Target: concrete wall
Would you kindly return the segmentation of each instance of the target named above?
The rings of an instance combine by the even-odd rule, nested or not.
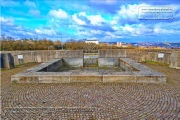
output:
[[[63,58],[64,63],[67,65],[75,67],[83,67],[83,58]]]
[[[59,70],[61,68],[63,63],[62,64],[62,59],[58,60],[60,59],[55,60],[57,59],[53,60],[47,63],[49,64],[44,68],[38,71],[39,72],[55,72]]]
[[[141,49],[143,50],[139,49],[127,49],[126,52],[127,57],[131,59],[137,61],[135,62],[149,61],[160,62],[168,64],[170,64],[170,56],[172,52],[172,50],[153,50],[143,49],[145,50]],[[164,54],[164,58],[158,58],[158,55],[159,53],[163,53]]]
[[[119,64],[119,58],[98,58],[98,66],[102,67],[103,66],[118,66]]]
[[[161,52],[149,52],[143,57],[145,57],[144,60],[149,61],[159,62],[163,63],[170,64],[170,57],[171,53]],[[164,54],[164,57],[162,58],[158,58],[158,54],[160,53]]]
[[[126,57],[126,50],[122,49],[110,49],[108,50],[99,50],[99,58],[115,58]]]
[[[9,69],[13,68],[15,64],[14,65],[14,60],[12,55],[10,54],[12,53],[1,53],[0,56],[1,56],[0,59],[1,60],[0,64],[0,68],[9,68]]]
[[[60,68],[62,64],[62,59],[54,59],[48,62],[44,63],[41,64],[33,68],[28,69],[22,72],[15,75],[11,76],[11,80],[12,82],[25,83],[62,83],[81,82],[104,82],[102,83],[111,82],[132,82],[151,83],[166,83],[166,76],[163,74],[153,70],[132,60],[128,58],[120,58],[121,62],[121,63],[125,63],[125,66],[129,66],[126,68],[133,67],[131,68],[136,68],[138,71],[115,72],[107,72],[102,73],[98,71],[94,71],[88,72],[87,71],[81,72],[74,71],[60,72],[53,72]],[[48,72],[43,72],[42,70],[46,70]]]
[[[13,67],[13,65],[17,65],[30,62],[46,62],[52,59],[57,58],[66,58],[67,60],[68,63],[68,60],[70,64],[73,65],[73,62],[70,62],[72,61],[67,59],[67,58],[72,58],[76,61],[74,65],[78,65],[78,61],[81,61],[82,61],[84,56],[83,51],[84,50],[63,50],[65,51],[59,50],[49,50],[51,51],[45,50],[40,50],[38,51],[10,51],[0,52],[1,56],[1,68],[10,68],[10,66]],[[160,62],[173,65],[173,60],[171,63],[171,61],[175,55],[171,55],[172,52],[176,52],[175,51],[169,50],[158,50],[140,49],[114,49],[110,50],[99,50],[99,58],[98,62],[100,66],[108,64],[108,62],[109,61],[113,61],[111,60],[117,58],[127,57],[137,62],[148,61]],[[164,53],[164,58],[158,58],[158,53]],[[21,60],[18,59],[18,55],[23,55],[23,59]],[[104,58],[111,58],[110,60]],[[114,66],[116,63],[116,61],[114,61]],[[109,63],[111,66],[112,64],[112,62]],[[179,64],[177,61],[176,64]],[[78,60],[78,58],[82,58],[80,59]],[[171,57],[171,59],[170,60],[170,55]],[[9,55],[6,54],[9,53]]]
[[[131,65],[124,61],[120,59],[119,60],[119,66],[123,69],[125,70],[123,71],[139,71],[139,70],[131,66]]]
[[[98,63],[98,58],[84,58],[84,66],[93,65],[97,65]]]
[[[126,57],[126,50],[122,49],[113,49],[109,50],[99,50],[99,53],[98,64],[100,67],[103,66],[118,66],[119,64],[119,58]]]
[[[59,50],[42,50],[40,51],[8,51],[2,52],[2,51],[0,52],[1,56],[1,64],[2,68],[8,68],[10,67],[6,64],[9,63],[10,65],[12,64],[17,65],[30,62],[46,62],[55,58],[83,58],[83,50],[63,50],[65,51]],[[21,60],[18,59],[18,55],[23,55],[23,59]],[[5,57],[8,56],[9,56],[9,58]],[[10,61],[12,62],[9,62]]]
[[[180,50],[178,51],[174,51],[170,56],[170,67],[173,68],[180,69]]]

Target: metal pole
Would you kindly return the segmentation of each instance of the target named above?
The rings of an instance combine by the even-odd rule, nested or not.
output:
[[[63,51],[63,46],[62,37],[61,38],[62,49]]]
[[[112,48],[112,35],[111,37],[111,50]]]

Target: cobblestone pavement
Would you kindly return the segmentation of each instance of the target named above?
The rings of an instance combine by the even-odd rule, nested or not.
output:
[[[105,84],[101,83],[82,83],[60,84],[20,84],[10,83],[10,77],[11,75],[28,68],[29,66],[25,66],[25,67],[2,71],[2,119],[18,119],[16,120],[25,119],[43,119],[48,120],[52,119],[69,120],[116,120],[123,119],[121,120],[141,119],[176,119],[180,119],[180,84],[146,84],[124,83],[109,83]]]

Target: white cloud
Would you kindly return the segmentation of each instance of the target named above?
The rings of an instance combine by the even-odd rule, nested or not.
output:
[[[56,35],[56,32],[52,29],[35,29],[35,32],[39,34],[43,34],[52,35]]]
[[[124,32],[128,32],[133,33],[135,30],[132,26],[128,25],[123,26],[121,27]]]
[[[154,33],[159,34],[180,34],[180,30],[176,30],[168,29],[158,28],[160,27],[155,27],[154,29]]]
[[[0,17],[0,22],[5,23],[7,24],[5,25],[14,25],[14,19],[12,18],[8,18]]]
[[[80,12],[79,15],[82,16],[86,16],[86,13],[84,12]]]
[[[0,22],[7,22],[8,20],[3,17],[0,17]]]
[[[120,10],[118,11],[118,15],[119,15],[124,18],[127,17],[134,17],[132,18],[136,17],[137,14],[138,16],[138,9],[140,5],[135,4],[133,5],[126,5],[128,6],[122,5]]]
[[[93,15],[95,16],[91,15],[93,16],[87,16],[87,19],[91,21],[91,24],[96,25],[101,25],[102,22],[105,22],[104,18],[101,17],[101,15]]]
[[[29,9],[29,13],[35,16],[39,16],[40,15],[40,11],[39,10],[35,10],[31,9],[30,11]]]
[[[139,24],[133,25],[126,24],[126,25],[120,27],[122,31],[122,33],[127,34],[134,36],[143,35],[147,35],[154,34],[154,29],[143,24]]]
[[[127,5],[123,5],[121,6],[119,11],[117,11],[117,13],[114,17],[110,22],[111,25],[119,24],[128,23],[129,21],[138,22],[138,10],[140,6],[151,6],[147,4],[142,3],[144,4],[132,4],[134,5],[129,4]]]
[[[85,25],[86,24],[84,20],[83,22],[82,20],[78,18],[76,14],[75,13],[72,17],[73,20],[79,25]]]
[[[59,10],[51,10],[49,11],[49,15],[55,17],[59,19],[64,19],[68,18],[68,14],[63,10],[61,9],[57,9]]]
[[[25,4],[26,6],[35,8],[36,6],[36,4],[35,3],[28,0],[24,2],[24,6]]]

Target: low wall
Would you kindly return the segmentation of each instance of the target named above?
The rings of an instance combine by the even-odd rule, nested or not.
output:
[[[59,71],[60,67],[61,69],[63,62],[62,64],[62,59],[54,59],[50,61],[45,63],[45,66],[42,67],[45,67],[37,72],[54,72]]]
[[[46,62],[55,58],[77,58],[76,59],[75,61],[82,61],[82,59],[77,60],[78,57],[79,58],[83,58],[84,56],[83,50],[48,50],[41,50],[37,51],[10,51],[0,52],[1,56],[1,68],[11,68],[15,65],[17,65],[30,62]],[[107,50],[99,50],[99,54],[98,58],[100,58],[98,62],[101,63],[98,65],[102,66],[107,64],[109,60],[105,58],[111,58],[110,62],[113,58],[118,58],[127,57],[131,59],[137,61],[135,62],[150,61],[159,62],[167,64],[172,64],[170,65],[172,68],[176,68],[178,67],[180,63],[178,62],[174,63],[173,57],[175,57],[175,55],[170,55],[176,51],[168,50],[161,50],[135,49],[110,49]],[[164,56],[163,58],[158,58],[158,54],[163,52]],[[23,55],[23,59],[18,59],[18,55]],[[116,64],[116,61],[114,61],[114,64]],[[112,65],[112,62],[108,64]],[[74,64],[71,62],[70,62],[70,63]],[[68,59],[66,60],[69,61]]]
[[[98,58],[84,58],[84,66],[94,65],[98,65]]]
[[[102,67],[105,66],[118,66],[119,64],[119,58],[98,58],[98,66]]]
[[[121,59],[119,59],[119,66],[123,69],[125,70],[123,71],[139,71],[139,70],[135,68],[129,63]]]
[[[108,50],[99,50],[98,66],[102,67],[103,66],[118,66],[119,64],[119,58],[126,57],[126,50],[122,49],[110,49]]]
[[[111,82],[128,82],[155,83],[166,83],[166,76],[163,74],[151,69],[132,60],[128,58],[120,58],[120,62],[124,63],[128,63],[127,64],[123,64],[128,66],[128,68],[134,68],[138,70],[136,71],[114,72],[104,72],[104,73],[97,71],[88,71],[90,72],[85,71],[81,71],[75,70],[77,71],[58,72],[54,72],[62,66],[62,59],[56,59],[49,62],[43,63],[33,68],[28,69],[22,72],[12,76],[11,79],[12,82],[25,83],[62,83],[81,82],[104,82],[102,83]]]
[[[2,68],[9,68],[9,67],[6,63],[17,65],[25,63],[34,62],[46,62],[55,58],[83,58],[84,54],[83,56],[83,50],[43,50],[39,51],[6,51],[0,52],[1,56],[1,64]],[[23,59],[18,59],[18,55],[23,55]],[[11,59],[11,61],[8,60]],[[9,57],[6,57],[7,56]]]
[[[180,69],[180,51],[174,51],[170,56],[170,67],[173,68]]]
[[[69,66],[78,67],[83,67],[83,58],[63,58],[64,63]]]
[[[121,58],[119,57],[123,58],[121,57],[126,57],[126,50],[124,49],[110,49],[106,50],[99,50],[99,58]]]
[[[166,50],[153,50],[143,49],[145,50],[141,49],[143,50],[139,49],[127,49],[126,52],[127,57],[131,59],[137,61],[135,62],[150,61],[159,62],[167,64],[170,64],[170,56],[172,52],[171,48],[170,50],[168,50],[164,49]],[[158,54],[161,53],[165,54],[164,55],[164,57],[162,58],[158,58]]]

